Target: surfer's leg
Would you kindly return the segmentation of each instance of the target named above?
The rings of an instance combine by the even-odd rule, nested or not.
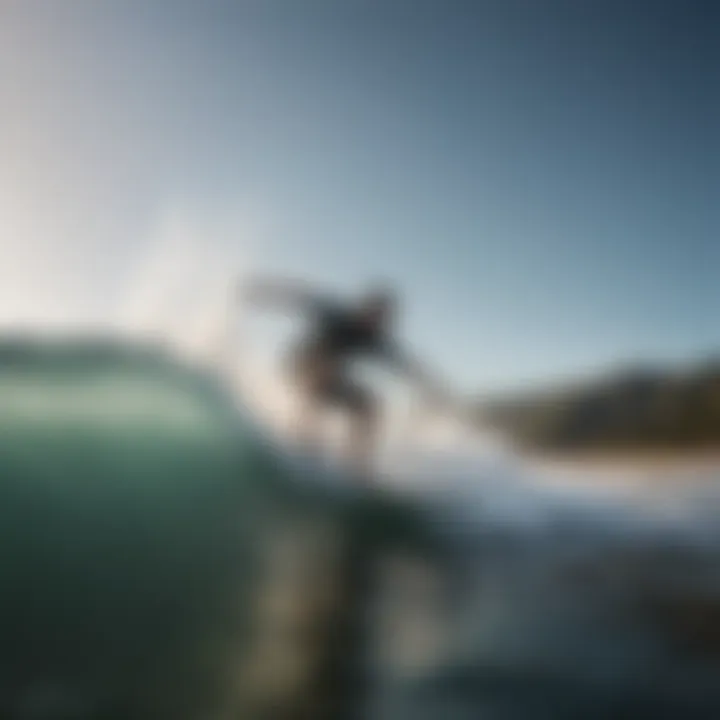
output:
[[[323,409],[319,400],[314,393],[304,390],[300,395],[293,422],[293,433],[297,442],[305,449],[312,453],[320,452],[322,443],[322,413]]]
[[[350,429],[348,441],[347,452],[350,461],[355,469],[365,476],[369,475],[373,468],[375,458],[377,439],[378,404],[373,394],[367,389],[353,383],[346,381],[336,394],[337,399],[347,412],[349,417]]]
[[[296,440],[304,449],[313,454],[322,453],[324,444],[323,431],[324,412],[328,403],[328,396],[332,388],[332,382],[322,371],[322,366],[318,363],[305,361],[296,363],[293,373],[297,402],[293,416],[293,422],[292,433]]]

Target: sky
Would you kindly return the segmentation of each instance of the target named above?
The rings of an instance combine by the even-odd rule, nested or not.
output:
[[[470,391],[520,386],[630,362],[689,360],[718,350],[720,298],[720,7],[713,2],[649,0],[232,0],[0,0],[0,323],[111,323],[143,308],[180,275],[211,291],[224,272],[251,271],[309,278],[328,289],[352,295],[377,278],[395,281],[404,295],[401,335],[459,388]],[[181,326],[189,317],[178,309],[172,321]]]

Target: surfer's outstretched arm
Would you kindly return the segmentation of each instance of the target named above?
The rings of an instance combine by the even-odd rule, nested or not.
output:
[[[446,389],[443,383],[416,358],[404,350],[393,344],[385,348],[384,356],[388,365],[409,382],[430,402],[434,405],[447,407],[453,404],[450,394]]]
[[[324,298],[308,284],[300,281],[264,278],[251,278],[240,281],[238,290],[241,301],[257,306],[277,307],[283,309],[292,309],[307,312],[313,312],[325,304]]]
[[[452,393],[442,381],[414,356],[395,346],[391,345],[385,348],[384,357],[389,365],[416,388],[429,406],[442,413],[446,413],[471,427],[476,424],[475,414],[472,408]]]

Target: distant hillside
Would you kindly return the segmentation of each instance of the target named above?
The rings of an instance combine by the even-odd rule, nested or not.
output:
[[[521,445],[529,449],[546,451],[686,451],[720,449],[720,358],[684,371],[637,369],[616,374],[598,380],[555,389],[483,401],[480,405],[480,413],[485,421],[497,428],[505,431]]]

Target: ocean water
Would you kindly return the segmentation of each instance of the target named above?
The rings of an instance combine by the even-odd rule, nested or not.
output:
[[[719,581],[720,529],[717,523],[717,474],[676,478],[676,489],[653,489],[652,483],[638,488],[630,470],[624,485],[616,478],[599,478],[576,470],[576,477],[546,479],[540,469],[520,463],[474,460],[461,468],[424,468],[432,478],[421,492],[438,510],[437,520],[452,548],[450,604],[444,612],[445,644],[423,671],[397,683],[397,692],[388,694],[382,717],[599,718],[630,717],[639,718],[716,717],[718,710],[720,587]]]
[[[267,435],[217,378],[156,349],[109,342],[44,342],[6,339],[0,349],[0,718],[71,718],[367,718],[374,719],[715,718],[720,716],[720,543],[718,477],[712,469],[675,476],[612,477],[534,466],[494,442],[479,447],[462,439],[397,453],[378,487],[363,488],[345,474],[300,458]]]

